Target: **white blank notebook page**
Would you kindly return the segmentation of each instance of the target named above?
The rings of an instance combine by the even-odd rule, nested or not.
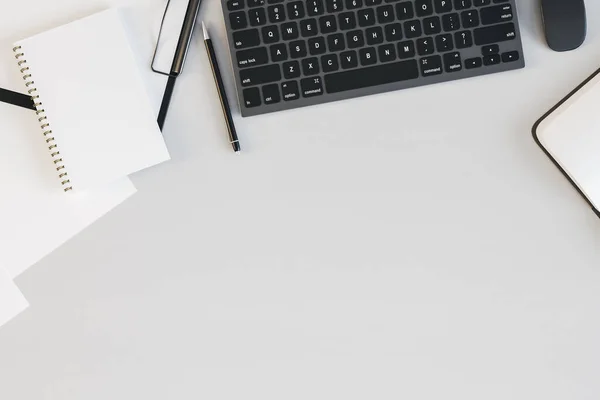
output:
[[[582,89],[559,107],[551,116],[540,125],[537,135],[542,144],[584,193],[596,208],[600,209],[600,115],[599,111],[600,103],[600,74],[593,79]]]
[[[18,42],[28,67],[44,109],[74,190],[86,189],[111,182],[169,159],[169,155],[159,128],[137,65],[117,10],[111,9]]]

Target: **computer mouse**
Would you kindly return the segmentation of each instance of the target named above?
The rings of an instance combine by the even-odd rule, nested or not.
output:
[[[587,28],[586,15],[584,0],[541,0],[541,5],[542,19],[546,38],[548,45],[552,50],[560,52],[572,50],[578,48],[585,40]]]

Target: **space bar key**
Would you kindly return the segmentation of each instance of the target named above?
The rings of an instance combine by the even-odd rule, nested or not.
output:
[[[416,60],[408,60],[399,62],[379,65],[371,67],[358,69],[325,75],[324,80],[327,93],[334,93],[363,88],[418,78],[419,76],[418,65]]]

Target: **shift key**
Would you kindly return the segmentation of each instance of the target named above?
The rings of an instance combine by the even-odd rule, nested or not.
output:
[[[282,77],[280,68],[278,64],[274,64],[261,67],[258,67],[241,70],[240,73],[241,82],[242,86],[250,86],[274,82],[280,81]]]
[[[506,23],[504,24],[496,25],[474,29],[475,44],[479,46],[491,44],[500,42],[504,41],[513,40],[516,38],[516,31],[514,23]]]

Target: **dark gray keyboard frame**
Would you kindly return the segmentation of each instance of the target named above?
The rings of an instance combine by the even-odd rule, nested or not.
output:
[[[458,71],[414,79],[330,94],[326,92],[325,86],[323,95],[307,98],[301,96],[296,100],[286,101],[282,99],[279,103],[268,105],[263,104],[259,106],[249,108],[245,107],[242,93],[248,86],[242,86],[239,73],[242,68],[237,67],[236,50],[233,45],[233,30],[230,23],[226,0],[222,0],[222,5],[236,86],[237,96],[241,114],[245,117],[280,111],[370,95],[434,84],[519,69],[525,66],[521,37],[515,0],[510,0],[504,4],[511,4],[514,16],[511,21],[515,24],[517,36],[513,40],[496,43],[500,48],[500,53],[518,50],[520,57],[518,61],[504,63],[472,69],[464,69],[464,60],[473,57],[482,57],[481,46],[474,45],[465,49],[454,49],[461,54],[463,69]],[[279,25],[290,20],[274,24],[268,22],[264,25],[257,27],[260,31],[263,26]],[[300,85],[300,80],[307,77],[303,75],[295,79]],[[365,31],[368,27],[358,27],[354,29]],[[427,17],[414,17],[410,19],[422,20]],[[288,79],[283,78],[277,83],[280,88],[281,83]],[[375,65],[388,64],[391,62],[383,63],[378,60]],[[445,54],[437,52],[427,56]],[[312,17],[306,16],[303,18],[313,18],[317,19],[321,16]],[[419,60],[422,56],[416,55],[414,59]],[[375,24],[374,26],[385,26],[385,24]],[[286,61],[275,63],[281,65]],[[345,71],[342,68],[335,72]],[[321,72],[318,76],[327,75]],[[286,4],[289,0],[278,4]],[[366,68],[360,66],[355,69]],[[451,33],[463,30],[462,28]],[[338,32],[347,32],[338,29]],[[397,59],[391,63],[402,60]],[[468,29],[472,32],[475,28]],[[485,92],[481,98],[485,98]],[[420,37],[429,36],[424,34]],[[402,23],[406,21],[395,21]],[[260,45],[268,47],[271,45]]]

